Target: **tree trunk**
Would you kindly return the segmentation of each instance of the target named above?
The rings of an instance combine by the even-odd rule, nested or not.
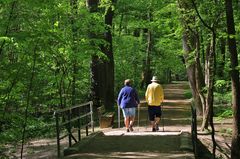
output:
[[[233,131],[232,135],[231,154],[231,159],[239,159],[240,157],[240,108],[240,93],[239,72],[236,68],[238,65],[238,59],[236,42],[235,35],[236,35],[235,28],[233,12],[232,0],[225,0],[226,14],[227,22],[228,42],[231,64],[231,71],[232,91],[232,98],[233,118]],[[234,36],[235,37],[231,37],[229,36]]]
[[[102,50],[108,58],[108,59],[105,63],[105,81],[104,81],[106,86],[103,88],[105,91],[105,98],[103,99],[105,108],[108,110],[109,110],[113,109],[114,105],[114,61],[112,43],[112,26],[113,14],[114,14],[112,6],[110,6],[107,10],[107,12],[105,16],[105,20],[106,30],[104,36],[104,38],[107,43],[102,49]],[[113,0],[110,2],[113,3]]]
[[[196,113],[201,114],[202,112],[202,105],[201,100],[199,94],[200,90],[199,92],[197,85],[196,68],[196,62],[188,62],[192,60],[189,58],[189,54],[192,52],[191,48],[197,47],[192,44],[192,46],[189,46],[189,41],[195,41],[194,39],[195,37],[193,35],[189,36],[185,35],[188,33],[185,33],[183,37],[183,48],[185,52],[184,59],[185,59],[187,72],[189,82],[192,92],[195,104],[196,109],[198,112]],[[191,34],[190,32],[189,34]]]
[[[90,66],[90,70],[91,74],[90,73],[91,79],[90,84],[91,82],[90,91],[90,97],[93,102],[93,106],[95,107],[99,107],[101,105],[100,98],[100,89],[101,79],[100,81],[101,62],[99,58],[96,54],[93,54],[91,60]],[[86,5],[90,13],[90,14],[98,11],[98,6],[99,0],[86,0]],[[90,30],[89,33],[89,38],[90,40],[95,38],[98,36],[94,32]],[[91,43],[93,46],[94,47],[95,45],[93,41],[91,41]],[[103,70],[102,72],[104,72]]]
[[[37,46],[35,46],[34,50],[33,54],[34,53],[32,68],[31,72],[31,76],[30,76],[28,88],[27,93],[26,106],[24,116],[24,120],[22,132],[22,136],[21,151],[21,159],[23,158],[23,152],[24,148],[25,136],[27,129],[26,131],[27,126],[28,114],[29,110],[29,106],[32,99],[33,81],[35,75],[36,69],[35,71],[36,67],[36,63],[37,55],[36,50],[37,52]]]
[[[199,34],[196,35],[197,40],[196,47],[197,48],[196,51],[195,55],[196,69],[195,75],[196,77],[196,87],[201,101],[202,107],[198,107],[197,109],[198,115],[203,115],[203,110],[205,109],[206,105],[204,93],[202,89],[205,87],[204,79],[200,59],[201,58],[200,55],[200,45]]]
[[[206,56],[206,65],[205,71],[207,75],[205,78],[207,90],[206,101],[206,108],[204,109],[203,118],[201,129],[201,130],[208,129],[208,124],[210,123],[212,131],[211,133],[212,133],[213,151],[213,158],[215,159],[216,142],[215,139],[215,132],[213,120],[213,101],[214,97],[213,93],[214,77],[214,69],[215,69],[214,65],[215,61],[214,59],[216,43],[216,35],[215,30],[212,30],[212,40],[210,45],[209,50]]]
[[[207,46],[206,50],[205,61],[205,84],[207,88],[208,90],[209,88],[209,80],[210,74],[209,76],[210,70],[210,58],[211,44],[210,42]],[[201,131],[205,130],[203,129],[208,129],[209,113],[210,109],[209,111],[209,106],[207,102],[208,95],[204,96],[204,94],[203,92],[204,97],[205,101],[202,100],[203,105],[203,115],[202,122]],[[208,93],[209,92],[205,91],[206,92]],[[201,98],[202,99],[203,99],[203,97]]]
[[[194,24],[194,20],[195,18],[190,15],[187,14],[186,16],[188,16],[188,21],[185,21],[185,18],[182,19],[182,21],[184,28],[183,36],[182,43],[183,41],[184,58],[187,71],[188,78],[190,86],[193,96],[196,109],[198,114],[201,114],[202,106],[201,100],[198,92],[201,92],[197,89],[196,78],[196,64],[195,60],[191,59],[191,52],[196,49],[196,45],[197,41],[196,37],[194,34],[193,29],[188,26],[190,24]],[[178,0],[179,7],[187,12],[191,10],[192,8],[190,1],[182,0]],[[183,10],[182,14],[184,15],[185,13]]]
[[[105,22],[106,28],[103,37],[106,43],[107,44],[100,45],[101,51],[106,55],[108,59],[103,61],[96,55],[92,55],[91,68],[91,98],[94,102],[95,104],[94,105],[98,107],[98,106],[102,105],[107,109],[105,110],[109,110],[113,109],[114,105],[114,62],[112,44],[112,26],[113,14],[113,10],[112,3],[107,10],[106,14],[105,15]],[[87,0],[87,5],[90,11],[90,13],[97,12],[98,10],[98,5],[99,1],[97,0]],[[91,37],[93,38],[97,36],[96,33],[90,33]]]
[[[146,63],[145,67],[146,65],[145,72],[145,86],[149,86],[147,85],[151,83],[151,81],[152,74],[150,66],[151,64],[151,58],[150,58],[152,50],[152,45],[153,47],[152,40],[152,34],[151,30],[148,29],[147,38],[147,43],[146,58]]]
[[[144,75],[145,76],[144,78],[145,86],[147,87],[151,82],[152,75],[151,66],[150,68],[151,64],[151,54],[153,47],[153,39],[152,32],[150,28],[148,28],[146,34],[147,32],[147,44],[146,55]],[[148,15],[148,21],[151,22],[153,17],[152,16],[151,10],[150,8]]]

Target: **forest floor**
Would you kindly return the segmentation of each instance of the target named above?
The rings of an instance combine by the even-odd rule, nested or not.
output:
[[[190,100],[185,97],[185,92],[188,88],[188,83],[183,82],[165,85],[164,86],[165,97],[166,99],[163,108],[163,119],[161,123],[159,132],[152,132],[147,119],[147,108],[143,100],[139,111],[139,122],[136,118],[134,131],[127,134],[125,128],[108,128],[104,129],[96,128],[95,131],[101,131],[104,133],[100,137],[95,139],[91,142],[83,146],[79,152],[79,154],[70,156],[68,158],[120,158],[158,158],[165,159],[172,158],[179,159],[193,156],[191,152],[181,151],[179,149],[181,142],[179,135],[183,132],[191,132],[191,115]],[[57,153],[56,138],[50,139],[35,139],[27,142],[24,147],[24,158],[29,159],[41,158],[44,159],[50,159],[57,158]],[[217,150],[217,156],[220,158],[225,158],[227,159],[230,153],[229,147],[231,142],[230,130],[232,121],[231,119],[226,119],[224,120],[215,120],[215,125],[216,133],[215,137],[218,145]],[[211,137],[209,133],[202,133],[198,132],[198,143],[199,159],[208,159],[212,148]],[[5,153],[6,158],[20,158],[20,145],[7,145],[7,150]],[[67,140],[62,140],[61,145],[62,149],[67,146]],[[199,118],[198,130],[199,128],[201,119]],[[123,120],[121,119],[121,125],[123,125]],[[125,148],[123,148],[123,142]],[[4,158],[0,156],[1,159]]]

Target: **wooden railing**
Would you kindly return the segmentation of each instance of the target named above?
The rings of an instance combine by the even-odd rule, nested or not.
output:
[[[90,135],[89,134],[89,130],[88,129],[90,125],[93,133],[94,131],[93,111],[93,102],[91,101],[86,103],[72,107],[59,110],[58,110],[54,112],[56,120],[56,124],[57,144],[57,149],[58,157],[62,156],[61,155],[60,148],[60,141],[65,138],[68,137],[69,148],[70,147],[72,146],[72,141],[73,139],[75,143],[80,141],[81,139],[81,129],[85,128],[86,136]],[[77,130],[77,140],[74,134]]]

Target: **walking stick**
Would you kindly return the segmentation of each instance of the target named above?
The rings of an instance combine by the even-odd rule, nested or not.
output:
[[[120,106],[118,106],[118,128],[122,127],[121,126],[121,122],[120,124],[121,120],[121,117]]]
[[[140,116],[140,102],[138,105],[138,132],[139,130],[140,118],[139,120]]]
[[[161,106],[162,110],[161,121],[162,119],[163,129],[163,133],[164,131],[164,120],[163,113],[164,115],[163,110],[163,103]]]

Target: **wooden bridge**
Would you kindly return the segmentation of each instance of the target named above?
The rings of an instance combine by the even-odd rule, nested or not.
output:
[[[138,158],[151,159],[155,158],[168,159],[179,159],[194,158],[193,148],[192,144],[191,133],[192,116],[191,109],[191,104],[190,100],[185,98],[184,93],[188,88],[188,83],[182,82],[184,83],[176,83],[163,86],[166,99],[163,106],[163,117],[161,123],[159,132],[152,132],[147,119],[147,107],[143,100],[137,112],[138,116],[136,116],[135,124],[133,132],[127,132],[123,126],[123,119],[121,118],[121,128],[103,128],[105,129],[95,128],[95,132],[84,138],[79,142],[64,150],[64,158],[80,158],[93,159],[110,158]],[[84,131],[88,133],[88,130]]]

